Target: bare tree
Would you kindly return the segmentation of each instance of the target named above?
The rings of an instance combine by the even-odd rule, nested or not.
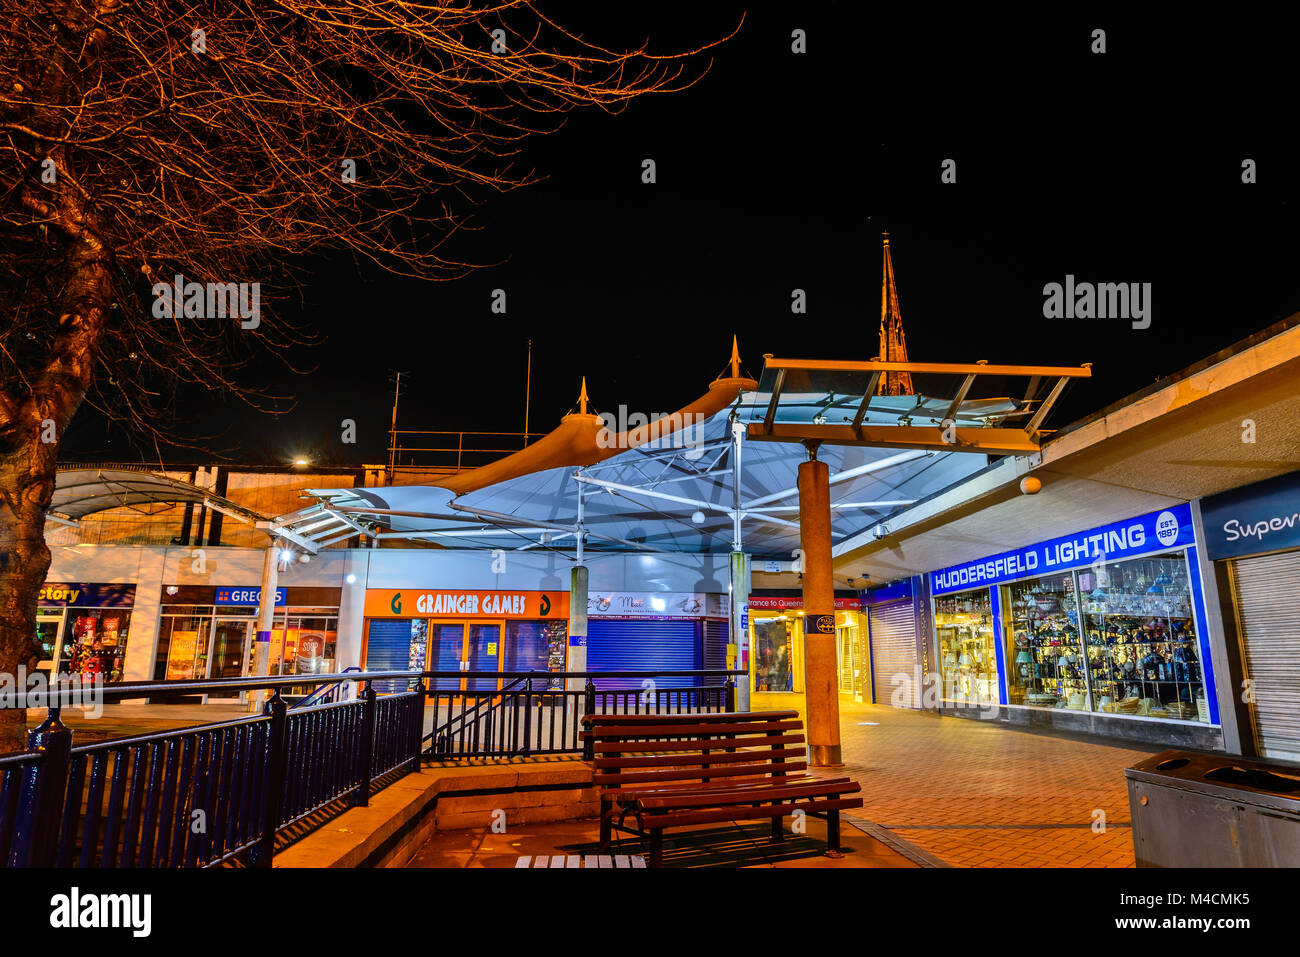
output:
[[[589,40],[522,0],[470,5],[358,0],[0,0],[0,417],[0,673],[35,664],[36,597],[51,563],[43,532],[63,433],[83,400],[127,421],[140,436],[164,436],[172,384],[220,388],[258,406],[276,399],[264,387],[240,380],[239,368],[261,350],[277,355],[314,334],[275,320],[269,308],[297,282],[292,265],[304,253],[341,248],[402,275],[451,279],[470,267],[440,252],[481,191],[521,186],[533,176],[516,168],[517,151],[530,135],[553,131],[580,105],[616,111],[638,95],[683,90],[707,71],[700,48],[663,54],[642,46],[615,50]],[[0,711],[0,753],[20,745],[25,715]],[[171,295],[176,276],[217,293]]]

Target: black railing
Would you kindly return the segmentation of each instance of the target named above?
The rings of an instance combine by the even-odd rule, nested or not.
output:
[[[467,677],[502,681],[500,690],[438,690],[439,680],[467,678],[463,672],[425,672],[435,689],[426,693],[435,710],[433,728],[425,737],[427,756],[440,759],[582,753],[581,720],[586,713],[677,713],[734,711],[736,691],[731,676],[745,672],[717,670],[666,672],[647,671],[471,673]],[[648,687],[599,689],[593,681],[641,679]],[[655,679],[698,680],[701,684],[683,687],[659,687]],[[722,678],[726,684],[704,685],[708,678]],[[583,686],[571,689],[562,686],[572,681]],[[466,681],[467,687],[475,687],[475,681]]]
[[[73,747],[73,731],[61,723],[58,692],[28,695],[18,706],[49,708],[45,721],[29,734],[27,751],[0,756],[0,866],[121,867],[270,866],[278,836],[331,806],[366,806],[373,788],[419,768],[422,757],[458,758],[583,752],[579,729],[583,714],[734,710],[734,684],[637,690],[598,690],[592,678],[703,679],[742,672],[467,673],[391,671],[312,676],[320,685],[360,684],[357,697],[291,710],[283,697],[302,677],[119,683],[97,691],[104,703],[161,694],[271,691],[261,713],[227,721]],[[426,690],[425,679],[467,678],[470,685],[503,682],[501,689],[484,691]],[[582,683],[582,689],[552,688],[555,680]],[[379,695],[376,684],[400,689]]]

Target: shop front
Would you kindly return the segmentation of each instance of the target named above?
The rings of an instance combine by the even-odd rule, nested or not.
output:
[[[727,596],[706,593],[593,591],[588,598],[587,670],[594,672],[624,670],[682,671],[725,668],[728,642]],[[598,678],[593,680],[600,689],[641,688],[641,679]],[[657,679],[658,687],[688,687],[700,684],[702,679],[687,677]],[[720,684],[726,679],[716,678],[709,683]]]
[[[867,625],[869,673],[863,700],[882,705],[915,709],[922,707],[922,677],[926,658],[922,642],[917,638],[927,632],[917,617],[923,613],[924,604],[919,598],[924,586],[919,577],[915,576],[866,590],[862,594],[861,601]]]
[[[1277,760],[1300,762],[1300,598],[1300,471],[1203,499],[1200,506],[1207,557],[1213,562],[1224,615],[1229,667],[1236,672],[1232,687],[1242,689],[1237,701],[1244,753]]]
[[[1190,505],[1179,506],[933,572],[928,576],[933,599],[934,642],[938,668],[938,710],[1020,724],[1044,725],[1167,744],[1209,748],[1223,746]]]
[[[261,590],[258,586],[202,586],[169,584],[164,586],[154,670],[155,680],[222,679],[245,677],[251,664]],[[281,587],[276,590],[269,662],[272,676],[327,673],[335,670],[341,588],[324,587]]]
[[[569,601],[568,592],[452,590],[367,589],[364,607],[364,629],[361,659],[365,670],[422,670],[452,672],[565,671]],[[436,690],[493,690],[503,685],[501,678],[436,678],[430,686]],[[552,679],[552,686],[560,687],[560,679]]]
[[[754,591],[748,597],[751,687],[754,695],[773,695],[773,698],[753,698],[750,705],[759,711],[767,707],[784,707],[780,695],[804,693],[804,620],[802,594]],[[860,615],[860,602],[857,596],[840,595],[835,597],[836,639],[839,693],[861,700],[868,692],[870,665],[865,640],[866,631]]]
[[[135,602],[136,584],[80,583],[51,583],[43,584],[38,596],[37,641],[40,651],[38,670],[49,673],[85,675],[88,679],[100,675],[105,682],[121,682],[123,678],[132,611]]]

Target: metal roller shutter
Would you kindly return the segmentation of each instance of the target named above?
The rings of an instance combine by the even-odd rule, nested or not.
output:
[[[722,670],[726,668],[726,651],[728,640],[729,622],[725,620],[704,620],[703,625],[703,668],[709,670]],[[725,683],[726,678],[719,677],[706,679],[705,683],[711,685],[721,685]]]
[[[1295,596],[1300,593],[1300,551],[1240,560],[1234,563],[1232,579],[1247,675],[1254,683],[1255,704],[1252,708],[1257,742],[1263,757],[1300,762],[1300,609]]]
[[[411,619],[372,619],[369,624],[366,652],[363,668],[368,671],[382,671],[405,670],[409,668],[412,636]],[[405,682],[391,681],[375,681],[375,690],[380,693],[396,692],[405,688]]]
[[[912,688],[912,701],[906,707],[919,708],[917,689],[913,688],[917,657],[914,610],[910,600],[871,608],[868,616],[875,704],[893,705],[897,686],[895,675],[906,675],[909,680],[907,687]]]
[[[694,621],[647,621],[590,618],[588,622],[587,649],[587,670],[592,671],[608,671],[627,670],[654,671],[699,670],[701,653],[698,623]],[[640,689],[642,679],[594,679],[599,689]],[[666,678],[657,681],[657,687],[688,687],[694,685],[698,678]]]

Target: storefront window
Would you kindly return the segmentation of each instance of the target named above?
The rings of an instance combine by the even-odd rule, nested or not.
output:
[[[503,671],[564,671],[565,647],[567,640],[567,621],[506,621],[505,626]],[[563,683],[560,678],[550,679],[549,688],[560,688]]]
[[[1207,722],[1209,717],[1191,605],[1190,583],[1185,553],[1179,552],[1152,558],[1130,559],[1079,573],[1079,579],[1094,711]]]
[[[305,615],[300,610],[293,610],[287,616],[277,615],[271,637],[271,673],[279,675],[314,674],[332,672],[334,663],[337,634],[337,617],[311,614]]]
[[[1009,661],[1008,699],[1011,704],[1089,711],[1088,681],[1078,624],[1076,595],[1073,573],[1067,573],[1019,582],[1004,588],[1004,603],[1007,619],[1005,629]]]
[[[164,615],[161,620],[158,654],[155,667],[155,678],[161,680],[180,680],[206,677],[208,634],[209,619],[200,617]]]
[[[98,674],[106,682],[119,682],[123,680],[130,611],[118,608],[69,608],[66,615],[58,665],[59,672],[84,675],[92,679]]]
[[[793,690],[793,648],[791,623],[786,615],[765,619],[756,619],[753,624],[754,632],[753,652],[755,660],[755,692],[788,692]]]
[[[999,699],[999,682],[990,592],[987,588],[935,598],[935,620],[942,679],[942,700],[969,703],[997,703]]]

